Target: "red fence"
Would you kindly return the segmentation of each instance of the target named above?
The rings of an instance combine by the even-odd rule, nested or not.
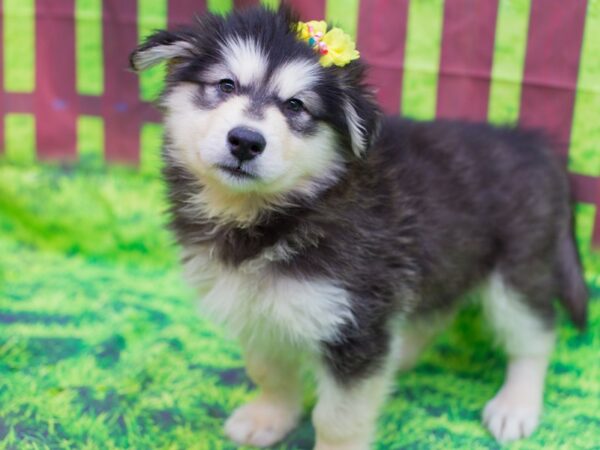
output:
[[[79,115],[99,116],[104,119],[106,160],[137,163],[140,152],[140,127],[144,122],[159,122],[158,112],[148,103],[140,100],[138,77],[126,70],[129,51],[138,43],[137,4],[135,0],[103,0],[102,5],[102,42],[104,66],[104,91],[100,96],[80,95],[76,91],[75,31],[74,20],[75,0],[35,0],[35,89],[33,93],[0,92],[0,118],[7,113],[27,113],[36,115],[36,150],[39,157],[75,159],[77,154],[76,122]],[[586,0],[531,0],[519,120],[524,125],[545,128],[558,140],[562,156],[568,154],[587,4]],[[441,117],[486,120],[487,116],[499,0],[445,0],[438,77],[436,116]],[[371,65],[370,79],[379,89],[378,93],[381,104],[390,113],[400,113],[402,94],[409,0],[361,0],[358,12],[357,42],[363,56]],[[206,2],[195,0],[168,1],[168,27],[188,23],[193,16],[206,10]],[[600,177],[572,174],[575,198],[579,201],[594,204],[600,212]],[[326,16],[326,0],[297,0],[291,2],[305,19],[320,19]],[[4,86],[3,49],[0,45],[0,86]],[[258,4],[260,0],[234,0],[235,7]],[[593,241],[600,245],[600,220],[596,220]],[[0,119],[0,143],[4,142],[4,121]],[[4,33],[0,22],[0,37]]]

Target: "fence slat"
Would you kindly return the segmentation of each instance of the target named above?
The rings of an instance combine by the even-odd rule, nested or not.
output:
[[[74,15],[75,7],[74,0],[36,0],[36,50],[34,107],[36,118],[36,146],[40,158],[59,158],[74,159],[76,155],[76,131],[77,105],[75,65],[75,38]]]
[[[495,28],[498,9],[498,0],[475,1],[469,0],[446,0],[445,4],[437,104],[437,116],[444,118],[459,118],[475,120],[485,120],[487,116],[494,43]]]
[[[290,2],[293,7],[295,11],[297,11],[303,21],[318,20],[323,20],[325,17],[325,4],[326,0],[293,0]]]
[[[129,53],[137,45],[137,13],[136,2],[132,1],[112,0],[103,0],[103,53],[105,80],[105,92],[102,98],[102,108],[105,119],[105,154],[107,159],[112,161],[139,162],[139,144],[140,116],[143,109],[138,95],[139,91],[137,75],[127,70]]]
[[[401,0],[397,2],[391,2],[387,0],[374,0],[373,3],[363,0],[360,5],[358,28],[358,47],[361,51],[361,55],[369,64],[368,80],[373,86],[377,86],[377,98],[384,110],[389,113],[397,113],[400,108],[406,33],[407,28],[408,0]]]
[[[521,102],[520,116],[519,120],[522,125],[545,129],[553,135],[559,145],[561,155],[566,156],[569,144],[580,55],[587,4],[586,0],[570,0],[567,8],[563,0],[533,0],[531,10]]]
[[[33,114],[34,108],[33,95],[28,93],[17,93],[3,92],[4,101],[3,106],[4,106],[3,110],[4,114],[11,113],[16,113]]]
[[[181,0],[177,1],[168,1],[168,26],[170,30],[179,26],[192,24],[196,15],[203,15],[206,11],[206,2],[201,0]]]

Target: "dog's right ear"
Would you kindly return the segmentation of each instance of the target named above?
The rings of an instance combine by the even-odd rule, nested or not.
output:
[[[193,38],[190,34],[183,32],[171,32],[162,30],[150,35],[140,46],[131,53],[130,58],[130,66],[134,71],[139,72],[165,61],[171,62],[177,59],[182,59],[194,57],[194,49]]]

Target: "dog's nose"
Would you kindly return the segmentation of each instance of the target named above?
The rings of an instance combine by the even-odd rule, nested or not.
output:
[[[237,158],[241,162],[253,159],[254,158],[263,152],[266,145],[266,140],[262,134],[249,128],[241,127],[236,127],[229,131],[227,138],[231,154]]]

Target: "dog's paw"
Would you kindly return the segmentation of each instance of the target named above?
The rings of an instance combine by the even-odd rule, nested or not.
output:
[[[280,441],[291,431],[295,428],[298,423],[300,416],[300,409],[291,407],[288,405],[273,403],[258,399],[237,409],[229,418],[225,424],[225,432],[228,437],[235,442],[242,445],[249,445],[259,447],[265,447],[270,446]]]
[[[528,401],[524,398],[517,398],[500,391],[493,399],[488,402],[483,411],[483,422],[494,437],[501,443],[505,443],[530,436],[537,427],[541,412],[541,407],[540,402],[534,401]]]

